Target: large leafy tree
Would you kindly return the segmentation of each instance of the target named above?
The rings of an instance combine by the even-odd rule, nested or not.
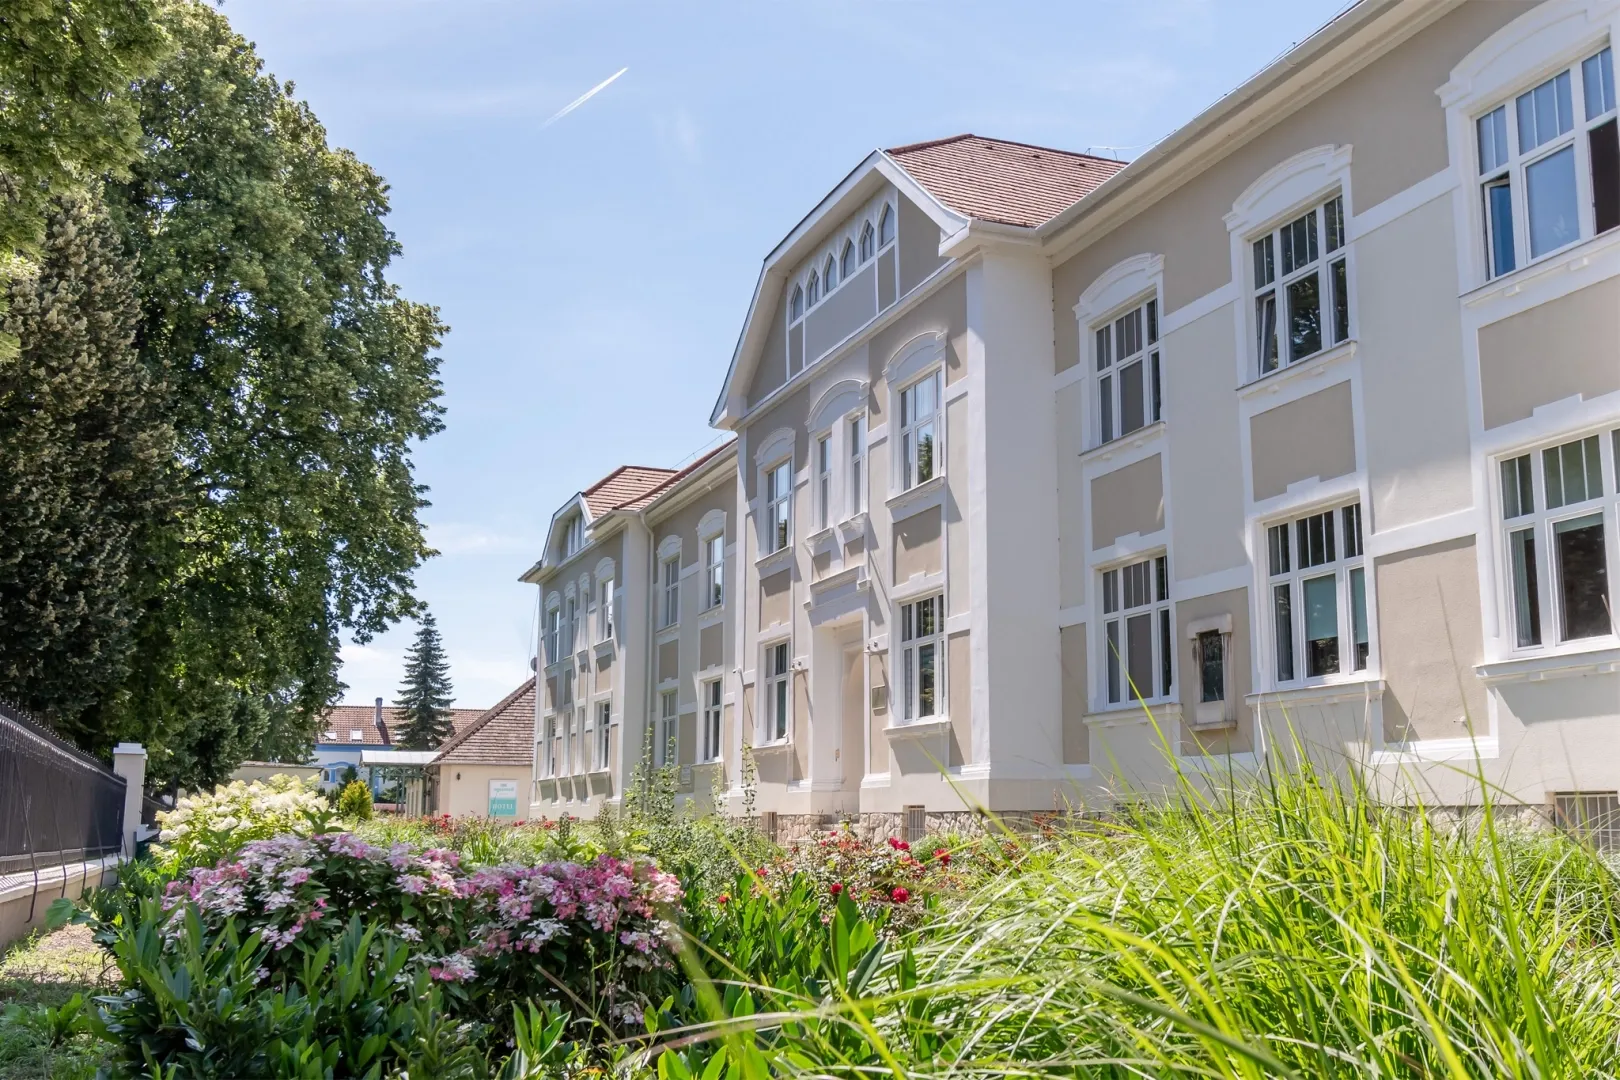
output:
[[[407,749],[434,749],[454,733],[450,712],[453,696],[448,664],[434,617],[425,610],[421,617],[417,634],[407,655],[404,677],[399,696],[395,703],[401,715],[400,744]]]
[[[127,179],[108,187],[109,208],[141,265],[139,355],[163,383],[178,446],[182,506],[145,550],[144,607],[124,693],[104,699],[84,726],[106,738],[139,736],[155,746],[152,770],[159,781],[201,784],[217,780],[247,754],[292,754],[311,745],[319,712],[342,690],[337,673],[340,634],[362,640],[413,611],[413,570],[428,554],[417,512],[427,503],[412,476],[411,446],[442,427],[436,351],[445,328],[433,308],[407,301],[384,275],[399,246],[385,225],[387,186],[350,152],[331,147],[311,110],[271,76],[222,15],[201,3],[181,0],[166,8],[165,27],[174,47],[155,74],[133,89],[145,144]]]
[[[74,736],[93,741],[81,718],[92,703],[117,693],[129,667],[140,603],[143,552],[175,505],[173,432],[162,413],[164,388],[140,361],[133,344],[139,316],[131,264],[104,213],[88,198],[73,196],[57,202],[33,272],[16,277],[9,286],[10,312],[2,327],[21,347],[0,360],[0,694],[34,710]]]

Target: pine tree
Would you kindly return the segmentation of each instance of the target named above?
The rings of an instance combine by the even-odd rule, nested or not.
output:
[[[38,713],[90,750],[106,750],[115,733],[100,730],[89,710],[118,693],[129,668],[145,591],[139,587],[143,542],[175,505],[173,432],[163,417],[165,387],[150,376],[133,345],[139,317],[132,263],[98,202],[73,195],[54,204],[35,273],[11,281],[4,330],[19,342],[18,351],[0,361],[0,694]]]
[[[404,681],[396,705],[403,715],[399,741],[405,749],[434,749],[454,733],[449,711],[453,696],[448,665],[434,617],[424,610],[415,640],[407,655]]]

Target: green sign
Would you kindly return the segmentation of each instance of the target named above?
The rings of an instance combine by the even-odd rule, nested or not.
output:
[[[518,780],[493,779],[489,781],[488,816],[494,818],[516,818],[517,812]]]

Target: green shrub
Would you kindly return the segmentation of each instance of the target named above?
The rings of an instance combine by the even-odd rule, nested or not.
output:
[[[285,834],[308,835],[324,828],[331,818],[330,808],[312,785],[293,777],[281,775],[249,784],[239,781],[217,787],[214,792],[181,798],[173,810],[156,815],[160,833],[151,855],[159,869],[170,876],[188,867],[209,865],[231,855],[248,842]]]
[[[373,815],[372,795],[369,787],[364,781],[352,780],[343,787],[337,803],[337,813],[340,818],[348,822],[357,822],[370,820]]]

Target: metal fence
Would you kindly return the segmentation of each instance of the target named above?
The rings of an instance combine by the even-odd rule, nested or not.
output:
[[[70,745],[16,709],[0,704],[0,875],[39,869],[117,853],[121,847],[126,781],[93,758]]]

